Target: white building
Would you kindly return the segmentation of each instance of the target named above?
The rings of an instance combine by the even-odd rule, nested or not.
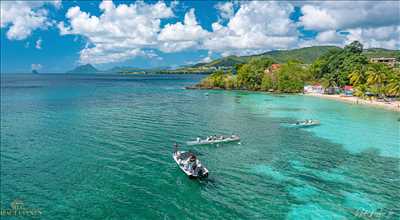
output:
[[[313,84],[315,85],[308,85],[304,86],[304,93],[322,94],[324,94],[324,87],[323,89],[322,85],[318,84]]]

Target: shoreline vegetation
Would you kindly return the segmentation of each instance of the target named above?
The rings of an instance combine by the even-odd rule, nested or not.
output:
[[[377,63],[370,60],[363,53],[363,46],[359,41],[355,41],[340,50],[332,50],[316,59],[312,64],[305,64],[296,60],[290,60],[283,64],[277,64],[272,60],[268,58],[254,58],[245,63],[237,65],[233,70],[217,70],[196,85],[188,87],[186,89],[207,89],[240,90],[268,92],[275,93],[291,93],[295,94],[304,93],[307,95],[337,100],[357,104],[382,107],[391,110],[400,111],[400,70],[396,63],[391,66],[385,63]],[[307,90],[311,87],[311,91]]]

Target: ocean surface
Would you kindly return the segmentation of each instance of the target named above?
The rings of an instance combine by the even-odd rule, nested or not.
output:
[[[2,209],[10,208],[9,204],[17,199],[27,208],[41,209],[40,219],[289,219],[297,220],[322,219],[400,219],[400,114],[385,110],[312,97],[231,91],[184,90],[185,86],[198,82],[202,76],[180,75],[94,76],[74,75],[1,75],[1,166],[0,197]],[[182,144],[182,149],[194,151],[210,171],[209,179],[200,181],[188,179],[172,160],[172,145],[175,141]],[[186,147],[184,142],[201,136],[238,133],[242,139],[240,144],[235,143],[216,146]],[[321,126],[302,129],[289,127],[289,123],[308,118],[321,120]]]

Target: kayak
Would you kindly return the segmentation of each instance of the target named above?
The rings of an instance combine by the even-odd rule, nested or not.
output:
[[[201,163],[196,157],[193,153],[184,151],[176,151],[173,153],[173,157],[175,161],[178,165],[181,170],[190,178],[204,178],[208,177],[208,169],[201,164]]]
[[[240,137],[236,135],[231,135],[233,136],[225,137],[220,137],[214,138],[200,139],[192,141],[189,141],[185,143],[188,145],[204,145],[213,144],[224,143],[231,142],[240,141]]]

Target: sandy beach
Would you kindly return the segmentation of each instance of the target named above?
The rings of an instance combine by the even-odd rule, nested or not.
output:
[[[336,100],[350,103],[355,104],[367,105],[370,106],[384,108],[388,110],[390,110],[400,112],[400,101],[385,102],[381,102],[374,100],[367,100],[356,97],[353,96],[349,97],[338,95],[332,95],[320,94],[308,93],[304,95],[319,97]]]

